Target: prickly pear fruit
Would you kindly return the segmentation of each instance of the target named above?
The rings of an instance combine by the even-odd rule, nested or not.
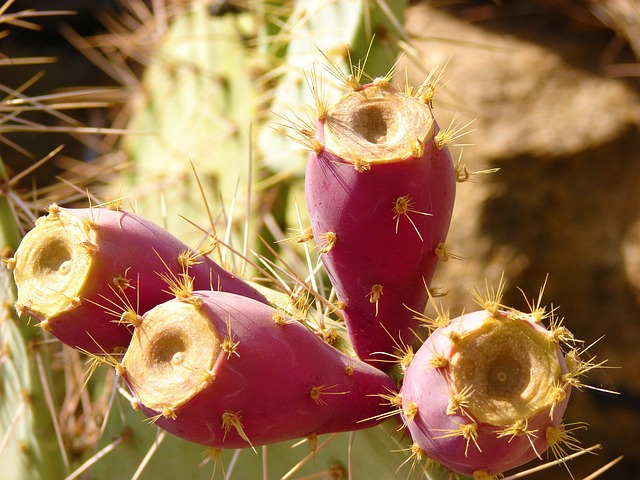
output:
[[[415,312],[422,312],[428,299],[427,289],[438,261],[437,251],[447,235],[453,208],[456,182],[453,163],[446,146],[442,145],[429,104],[419,97],[405,94],[384,80],[355,88],[318,117],[313,152],[308,161],[305,184],[307,202],[313,234],[338,299],[344,306],[344,316],[355,351],[365,361],[381,360],[380,351],[392,355],[399,346],[414,341],[412,330],[416,325]]]
[[[153,308],[145,314],[122,361],[115,366],[134,394],[134,406],[138,407],[160,427],[178,436],[194,442],[219,448],[240,448],[260,445],[317,434],[355,430],[373,426],[381,421],[373,418],[387,411],[378,397],[396,384],[383,372],[340,352],[327,344],[306,327],[269,306],[248,298],[223,292],[199,291],[188,299],[175,299]]]
[[[211,288],[227,290],[265,301],[263,296],[241,279],[236,277],[205,256],[189,249],[186,245],[159,226],[134,213],[104,208],[65,209],[52,204],[47,215],[37,220],[35,228],[26,234],[14,256],[8,263],[12,269],[18,289],[18,297],[15,306],[19,313],[35,318],[41,326],[67,345],[94,353],[111,352],[130,343],[133,327],[139,320],[138,312],[143,312],[173,297],[170,291],[173,283],[176,287],[187,273],[195,288]]]
[[[562,432],[561,420],[567,405],[571,388],[566,380],[568,369],[557,335],[543,326],[533,314],[494,308],[465,314],[434,331],[416,353],[407,369],[399,396],[402,402],[401,415],[414,443],[429,457],[456,472],[476,478],[487,478],[523,464],[542,454],[553,442],[554,432]]]

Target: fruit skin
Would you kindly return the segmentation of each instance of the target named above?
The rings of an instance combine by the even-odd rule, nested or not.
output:
[[[402,401],[401,416],[413,440],[427,456],[458,473],[471,476],[479,470],[489,475],[496,475],[521,465],[541,455],[548,447],[546,435],[547,427],[558,427],[568,403],[571,389],[561,381],[568,370],[561,348],[550,337],[550,332],[528,315],[513,311],[497,311],[492,313],[482,310],[463,315],[451,321],[447,326],[436,329],[417,352],[406,371],[400,394]],[[473,395],[483,387],[469,383],[471,390],[466,397],[467,405],[457,409],[451,406],[452,393],[462,391],[460,382],[455,388],[452,367],[463,348],[460,340],[488,322],[520,322],[522,335],[539,338],[531,342],[547,343],[551,352],[541,353],[537,350],[527,351],[527,355],[545,357],[553,368],[536,373],[536,369],[506,370],[507,374],[524,378],[525,387],[512,396],[494,397],[492,407],[505,411],[535,395],[532,389],[546,393],[526,407],[533,414],[527,418],[500,416],[501,421],[499,425],[479,419]],[[499,369],[512,364],[487,348],[483,356],[477,351],[473,360],[476,370],[484,369],[481,356],[487,357],[489,362],[503,362]],[[468,425],[477,424],[477,436],[473,438],[462,435],[461,425]],[[509,358],[508,336],[504,336],[498,348]],[[506,430],[514,425],[519,425],[522,429]],[[527,343],[516,343],[524,350]]]
[[[453,209],[456,184],[453,164],[447,148],[438,149],[434,137],[439,132],[428,105],[412,97],[410,101],[432,121],[432,130],[426,138],[419,139],[424,145],[422,155],[416,156],[409,154],[390,161],[378,162],[365,156],[368,150],[361,148],[356,154],[362,164],[338,156],[325,145],[325,118],[317,121],[316,140],[325,147],[310,156],[306,169],[305,190],[311,225],[324,264],[339,301],[344,304],[344,316],[354,348],[361,359],[368,362],[386,359],[379,352],[393,354],[401,345],[413,343],[417,325],[416,312],[422,312],[428,299],[427,289],[438,262],[437,248],[446,238]],[[360,88],[356,95],[381,88],[371,83]],[[405,213],[394,208],[402,198],[409,203]],[[335,244],[327,245],[326,232],[335,233]],[[401,140],[407,144],[417,139],[408,137]],[[384,363],[373,363],[384,368]]]
[[[128,347],[132,333],[131,322],[135,323],[137,315],[173,297],[166,279],[175,280],[177,287],[185,278],[184,273],[188,273],[195,288],[215,288],[227,290],[266,302],[263,296],[241,279],[227,271],[205,256],[198,254],[161,227],[134,213],[104,208],[65,209],[55,205],[49,208],[49,214],[36,222],[36,227],[25,235],[12,261],[14,278],[18,287],[18,298],[16,308],[20,314],[27,315],[40,321],[40,326],[71,347],[98,354]]]
[[[380,423],[383,418],[372,418],[389,411],[378,395],[394,389],[396,383],[383,372],[344,354],[327,344],[302,324],[282,315],[273,308],[251,299],[223,292],[199,291],[188,301],[172,300],[147,312],[123,360],[121,374],[133,393],[137,406],[161,428],[190,441],[223,449],[251,447],[312,435],[364,429]],[[180,360],[174,355],[164,355],[174,361],[168,370],[166,364],[155,362],[153,354],[161,344],[170,344],[174,340],[147,340],[158,338],[152,324],[159,321],[168,310],[167,318],[173,318],[173,325],[163,326],[156,331],[168,330],[172,336],[189,321],[200,316],[210,322],[218,336],[234,348],[220,349],[212,356],[212,368],[206,375],[188,361],[194,357],[198,362],[209,354],[189,356],[189,347],[180,353]],[[162,382],[149,373],[151,367],[175,373],[177,381],[184,382],[185,375],[195,376],[194,384],[198,385],[194,392],[171,403],[158,402],[153,409],[146,405],[155,402],[156,393],[164,387]],[[224,429],[222,420],[225,413],[236,415],[241,426]],[[150,396],[145,401],[144,383],[146,374],[157,387],[150,386]],[[203,350],[210,352],[213,347],[207,346]]]

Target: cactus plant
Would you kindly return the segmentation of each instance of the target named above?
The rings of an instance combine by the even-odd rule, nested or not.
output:
[[[260,82],[256,80],[260,66],[249,52],[254,48],[244,39],[256,37],[259,19],[250,12],[211,15],[208,2],[199,0],[175,5],[168,24],[152,38],[157,43],[131,102],[132,111],[126,128],[142,134],[125,136],[121,145],[131,163],[121,181],[128,196],[135,198],[136,210],[146,217],[163,226],[191,245],[201,238],[201,232],[192,228],[176,214],[187,216],[192,222],[200,224],[209,220],[197,192],[199,187],[192,173],[191,161],[197,170],[203,187],[210,197],[208,201],[215,211],[228,210],[229,202],[235,198],[233,215],[243,219],[252,206],[243,202],[247,196],[236,194],[237,186],[247,183],[257,172],[256,165],[251,164],[251,120],[259,114]]]
[[[47,364],[48,356],[46,351],[40,351],[37,344],[36,330],[19,320],[13,307],[17,293],[10,271],[4,265],[18,247],[21,236],[21,226],[16,217],[16,204],[8,199],[16,193],[11,190],[11,185],[3,163],[0,159],[0,244],[3,265],[0,265],[0,390],[2,394],[0,398],[0,473],[3,478],[58,478],[64,470],[65,456],[61,455],[57,443],[49,433],[54,430],[54,424],[47,405],[46,386],[43,382],[43,372],[48,372]]]

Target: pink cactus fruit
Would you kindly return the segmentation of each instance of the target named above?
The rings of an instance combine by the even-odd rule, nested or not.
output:
[[[134,396],[134,407],[139,408],[160,427],[186,440],[217,448],[244,448],[323,433],[348,431],[370,427],[380,422],[376,418],[389,409],[380,404],[379,395],[396,384],[383,372],[344,354],[322,341],[314,332],[271,307],[251,299],[223,292],[199,291],[188,299],[174,299],[156,307],[145,314],[121,363],[116,364],[116,369],[126,382]]]
[[[401,415],[414,443],[420,452],[455,472],[484,479],[521,465],[541,455],[548,447],[557,448],[559,443],[566,442],[569,434],[561,421],[569,399],[571,388],[575,383],[575,370],[570,369],[560,344],[571,337],[567,330],[555,323],[547,330],[542,324],[542,309],[529,314],[512,309],[503,309],[495,302],[487,301],[485,309],[466,314],[449,321],[443,316],[446,325],[436,328],[412,358],[396,401],[401,402]]]
[[[368,362],[385,359],[381,352],[393,355],[399,345],[413,342],[416,324],[415,312],[422,312],[428,300],[427,289],[434,273],[449,226],[454,204],[456,177],[454,166],[445,142],[448,135],[442,135],[433,117],[429,102],[420,96],[406,94],[382,79],[366,85],[356,87],[318,115],[313,150],[307,165],[305,185],[307,203],[313,234],[327,272],[341,304],[351,340],[358,356]]]
[[[267,302],[261,294],[245,282],[222,268],[203,254],[192,250],[161,227],[133,213],[104,208],[65,209],[52,204],[47,215],[38,219],[34,228],[26,234],[10,263],[18,289],[18,297],[15,306],[19,314],[29,316],[39,321],[39,325],[67,345],[93,353],[111,352],[129,345],[134,325],[139,321],[138,312],[143,312],[173,297],[171,291],[172,285],[177,286],[182,278],[188,275],[195,288],[215,288],[249,296]]]

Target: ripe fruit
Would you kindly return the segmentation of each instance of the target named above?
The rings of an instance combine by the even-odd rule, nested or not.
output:
[[[388,409],[380,405],[379,395],[395,387],[395,383],[384,373],[329,346],[305,326],[267,305],[248,298],[223,292],[199,291],[189,298],[171,300],[152,309],[144,315],[122,362],[115,365],[135,396],[134,406],[138,407],[160,427],[178,436],[197,443],[219,448],[237,448],[250,447],[317,434],[355,430],[376,425],[380,420],[372,419]]]

